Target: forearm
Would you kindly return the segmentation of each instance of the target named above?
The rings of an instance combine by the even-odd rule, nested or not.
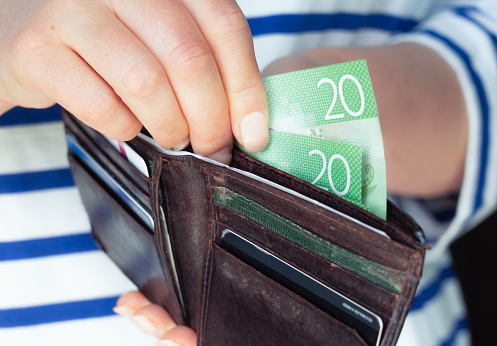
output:
[[[388,190],[392,193],[423,197],[432,197],[457,191],[462,184],[467,137],[467,121],[465,104],[459,83],[453,71],[437,53],[426,47],[415,44],[402,44],[397,46],[362,48],[324,48],[305,52],[297,57],[285,59],[277,65],[268,67],[269,74],[281,72],[281,68],[298,69],[313,66],[319,66],[360,59],[366,59],[374,88],[381,122],[384,143]]]
[[[431,197],[458,191],[462,183],[468,132],[466,109],[460,85],[454,72],[449,66],[437,53],[426,47],[414,44],[404,44],[390,48],[367,51],[381,120],[387,169],[387,184],[390,192],[425,197]]]

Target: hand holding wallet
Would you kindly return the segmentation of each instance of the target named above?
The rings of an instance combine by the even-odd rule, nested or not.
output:
[[[313,185],[253,159],[235,148],[231,168],[186,152],[165,151],[155,146],[150,138],[142,134],[127,144],[145,160],[149,178],[142,174],[111,145],[107,139],[64,112],[71,167],[92,225],[92,233],[97,243],[152,302],[165,307],[177,323],[190,326],[197,332],[199,345],[306,345],[393,345],[397,340],[421,275],[425,248],[422,231],[412,219],[388,202],[386,221]]]

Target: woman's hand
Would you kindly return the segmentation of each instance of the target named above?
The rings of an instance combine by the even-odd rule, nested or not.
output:
[[[43,108],[58,102],[85,123],[114,139],[131,140],[144,125],[163,148],[184,149],[190,142],[195,152],[225,163],[230,162],[233,136],[250,151],[259,151],[266,146],[268,139],[268,115],[266,95],[254,54],[252,38],[247,21],[234,0],[153,0],[145,2],[138,0],[0,0],[0,114],[15,106]]]

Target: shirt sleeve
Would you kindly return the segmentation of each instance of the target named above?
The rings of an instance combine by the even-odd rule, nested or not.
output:
[[[469,129],[463,184],[459,196],[455,217],[448,229],[436,245],[442,250],[455,238],[475,225],[496,209],[497,203],[497,6],[493,0],[484,1],[446,1],[444,5],[434,9],[431,15],[424,20],[410,32],[393,37],[392,43],[413,42],[427,46],[436,51],[454,70],[460,83],[466,104]]]

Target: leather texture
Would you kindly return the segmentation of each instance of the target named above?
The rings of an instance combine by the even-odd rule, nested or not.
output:
[[[177,322],[188,325],[198,332],[198,345],[334,345],[366,345],[357,332],[231,254],[219,245],[223,229],[230,229],[382,318],[384,327],[380,345],[395,345],[410,306],[421,275],[425,250],[422,231],[411,218],[389,203],[385,221],[315,186],[252,159],[235,149],[232,166],[273,182],[307,197],[303,198],[244,174],[191,156],[173,156],[161,153],[139,137],[127,143],[147,161],[151,179],[147,179],[118,154],[99,133],[85,126],[68,113],[63,112],[67,135],[76,140],[120,184],[152,213],[155,229],[147,229],[119,197],[71,150],[69,156],[75,180],[91,220],[93,236],[101,247],[150,300],[165,307]],[[276,234],[266,227],[218,203],[215,196],[218,189],[227,189],[278,215],[324,241],[388,270],[400,284],[398,292],[381,286],[334,263]],[[339,211],[359,222],[332,212],[309,199]],[[385,232],[389,238],[373,232],[366,225]]]

